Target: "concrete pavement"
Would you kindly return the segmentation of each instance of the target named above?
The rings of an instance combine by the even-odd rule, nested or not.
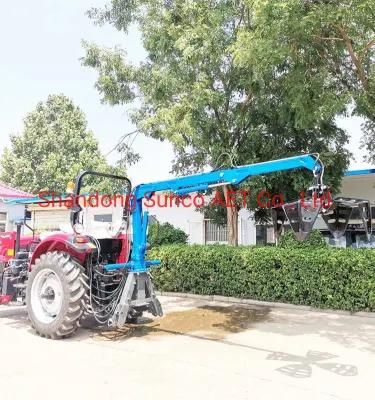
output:
[[[375,319],[319,312],[236,305],[173,297],[160,297],[166,316],[156,319],[144,318],[138,326],[133,325],[118,331],[91,329],[80,329],[73,338],[59,341],[46,340],[37,336],[29,326],[24,308],[0,307],[0,342],[1,356],[0,379],[0,400],[37,399],[65,400],[86,399],[222,399],[290,400],[331,399],[373,399],[375,395],[372,387],[375,363]]]

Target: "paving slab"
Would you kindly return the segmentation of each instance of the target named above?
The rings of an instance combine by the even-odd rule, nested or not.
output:
[[[74,337],[58,341],[44,339],[36,335],[30,326],[24,307],[0,306],[0,335],[1,365],[0,372],[0,400],[37,399],[69,400],[82,399],[210,399],[303,400],[347,399],[374,399],[373,387],[375,360],[375,319],[371,318],[310,311],[228,303],[191,298],[160,296],[166,316],[154,319],[147,315],[138,323],[115,331],[103,328],[80,329]]]

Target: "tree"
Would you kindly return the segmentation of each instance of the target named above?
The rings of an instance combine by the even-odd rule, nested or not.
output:
[[[363,144],[367,147],[369,159],[375,160],[375,70],[374,66],[375,52],[375,2],[371,0],[246,0],[251,6],[251,29],[244,29],[240,32],[235,51],[239,64],[255,70],[258,76],[267,83],[271,81],[285,88],[284,106],[296,114],[296,121],[300,127],[309,126],[314,121],[330,118],[334,115],[347,114],[355,114],[365,118]]]
[[[151,247],[166,245],[175,244],[187,244],[188,236],[183,230],[179,229],[168,223],[164,223],[160,224],[157,222],[150,224],[148,231],[148,242]]]
[[[240,32],[251,28],[251,10],[244,0],[189,1],[133,0],[113,0],[103,9],[92,9],[88,15],[100,24],[109,23],[126,33],[130,24],[137,24],[142,34],[143,44],[148,56],[146,61],[135,67],[127,60],[125,51],[118,48],[112,50],[85,43],[86,55],[82,64],[96,69],[99,74],[96,86],[104,101],[113,105],[130,103],[137,99],[140,106],[131,116],[139,131],[146,135],[173,143],[176,155],[173,168],[176,173],[196,172],[207,166],[214,168],[264,161],[303,152],[320,152],[330,157],[332,167],[327,171],[339,181],[349,157],[343,146],[347,140],[345,133],[337,128],[332,118],[320,119],[300,128],[296,123],[294,113],[283,106],[283,87],[275,84],[272,88],[256,76],[253,69],[235,62],[234,49]],[[277,179],[266,178],[253,181],[279,191],[281,182],[288,183],[283,189],[289,192],[301,190],[302,175],[294,178],[280,174]],[[237,207],[227,209],[228,243],[237,244]],[[223,189],[227,202],[231,188],[229,184]]]
[[[63,95],[50,95],[46,102],[40,102],[33,111],[28,114],[24,120],[24,129],[20,135],[11,135],[10,139],[11,143],[10,148],[5,148],[1,161],[1,180],[15,187],[34,193],[44,190],[55,192],[65,192],[68,183],[82,170],[90,169],[105,172],[122,172],[108,165],[99,150],[97,141],[92,132],[87,129],[87,123],[83,112],[68,98]],[[97,190],[113,190],[119,188],[115,185],[109,186],[108,182],[101,181]]]

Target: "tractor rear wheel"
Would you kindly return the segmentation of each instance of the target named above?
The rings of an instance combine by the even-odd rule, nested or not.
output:
[[[58,339],[70,336],[77,330],[79,320],[85,308],[85,301],[87,286],[87,278],[83,272],[82,266],[72,259],[69,254],[55,251],[44,254],[37,260],[28,280],[26,294],[26,301],[29,318],[34,328],[39,335],[53,339]]]

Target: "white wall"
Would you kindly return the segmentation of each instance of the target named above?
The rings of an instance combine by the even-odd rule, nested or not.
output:
[[[14,222],[18,220],[23,220],[24,216],[24,209],[25,209],[24,205],[21,205],[7,204],[0,201],[0,212],[6,212],[7,216],[6,231],[14,231],[16,228]]]
[[[252,213],[245,209],[241,209],[239,213],[239,221],[238,225],[239,229],[239,244],[244,245],[256,245],[256,228],[254,220],[252,219],[253,213]]]
[[[371,203],[375,204],[375,173],[370,175],[361,175],[357,176],[345,177],[342,182],[341,195],[347,197],[351,197],[363,199],[372,201]]]
[[[173,205],[170,207],[161,208],[156,205],[150,208],[144,207],[145,210],[149,211],[150,215],[153,215],[159,222],[163,223],[168,222],[177,227],[185,231],[189,236],[189,244],[204,244],[205,240],[204,221],[204,215],[193,206],[185,208],[185,207]],[[251,218],[251,213],[247,210],[240,210],[239,214],[238,229],[239,244],[248,245],[255,244],[256,240],[255,227],[253,220]]]

